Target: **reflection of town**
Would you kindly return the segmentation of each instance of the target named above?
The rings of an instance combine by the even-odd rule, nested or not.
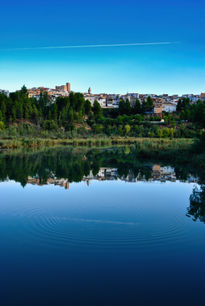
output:
[[[129,170],[127,175],[120,176],[118,173],[118,169],[116,168],[101,167],[97,174],[94,176],[91,170],[89,175],[82,178],[82,181],[86,182],[88,186],[92,180],[105,181],[112,180],[116,180],[128,182],[137,182],[144,181],[151,182],[155,181],[164,182],[169,181],[174,182],[177,180],[176,175],[174,168],[167,166],[161,166],[156,164],[148,167],[150,173],[149,177],[139,171],[136,177],[131,169]],[[41,185],[48,185],[50,184],[60,186],[66,188],[64,189],[69,189],[69,183],[68,179],[60,178],[56,178],[54,174],[51,172],[48,178],[42,182],[38,176],[32,177],[28,177],[28,183],[30,184],[43,186]],[[186,182],[191,183],[197,183],[197,178],[191,175],[189,175],[186,180]]]
[[[47,178],[46,182],[44,179],[43,183],[38,176],[37,174],[35,177],[28,177],[28,184],[43,186],[44,185],[48,185],[50,184],[60,186],[66,188],[64,189],[69,189],[69,183],[67,179],[61,178],[60,179],[56,178],[52,173],[49,178]]]
[[[163,167],[159,165],[154,165],[152,166],[151,167],[151,177],[147,178],[146,175],[139,172],[137,176],[135,176],[131,169],[130,171],[129,171],[127,176],[119,176],[118,173],[118,169],[116,168],[101,168],[96,176],[92,176],[92,171],[89,176],[83,178],[83,181],[86,181],[88,185],[91,180],[97,180],[101,181],[106,180],[118,180],[128,182],[134,182],[132,183],[143,181],[158,181],[163,182],[170,181],[175,182],[176,180],[176,175],[174,169],[174,168],[168,166],[164,167]],[[194,177],[190,175],[187,179],[186,182],[192,183],[197,182],[197,178]]]

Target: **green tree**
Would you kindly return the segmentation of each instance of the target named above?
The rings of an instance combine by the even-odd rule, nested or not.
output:
[[[91,112],[92,106],[91,108],[91,104],[89,100],[86,100],[85,103],[85,114],[89,115],[88,114]]]
[[[100,117],[100,116],[102,113],[102,109],[100,105],[97,101],[94,101],[93,108],[93,112],[96,118]]]
[[[133,110],[134,114],[141,114],[142,110],[141,104],[139,100],[140,99],[136,99],[136,100]]]

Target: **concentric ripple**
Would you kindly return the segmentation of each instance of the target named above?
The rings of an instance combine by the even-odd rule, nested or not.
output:
[[[185,231],[181,219],[176,216],[172,219],[172,223],[147,223],[143,220],[141,223],[139,219],[136,222],[132,221],[111,220],[94,218],[73,217],[63,216],[48,216],[41,208],[31,208],[27,207],[25,210],[13,212],[16,217],[23,219],[21,224],[23,224],[22,231],[27,234],[32,242],[36,242],[38,245],[46,247],[57,248],[63,246],[76,247],[80,246],[81,247],[95,246],[97,248],[130,248],[137,247],[138,250],[148,247],[150,250],[154,247],[159,247],[165,245],[174,245],[178,241],[189,241],[189,232]]]

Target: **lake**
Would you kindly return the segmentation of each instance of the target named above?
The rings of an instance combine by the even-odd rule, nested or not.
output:
[[[103,148],[60,148],[44,150],[37,152],[1,152],[0,157],[0,277],[0,295],[1,305],[159,305],[203,305],[204,299],[205,263],[205,208],[204,173],[199,173],[189,165],[174,165],[167,162],[144,160],[138,159],[134,147]]]

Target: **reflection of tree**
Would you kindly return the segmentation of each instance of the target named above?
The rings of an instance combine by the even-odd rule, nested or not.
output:
[[[182,181],[185,181],[189,175],[190,173],[190,169],[188,167],[184,167],[177,165],[175,168],[175,173],[178,179]]]
[[[198,171],[197,175],[199,179],[198,178],[198,183],[200,187],[195,186],[190,197],[190,205],[188,208],[187,216],[192,218],[195,221],[199,220],[200,221],[205,223],[205,170],[203,166],[200,171]]]
[[[126,150],[122,147],[114,147],[105,149],[101,148],[92,149],[90,148],[63,148],[49,149],[45,151],[36,152],[8,153],[0,154],[0,180],[12,179],[20,183],[25,187],[29,177],[38,180],[39,184],[46,184],[49,178],[54,179],[64,178],[69,182],[80,182],[85,176],[89,176],[91,170],[94,176],[97,175],[101,167],[108,168],[116,168],[118,173],[118,177],[125,179],[131,180],[135,178],[148,180],[153,176],[152,169],[153,162],[139,159],[137,150],[134,146]],[[186,179],[190,171],[186,168],[181,168],[177,164],[176,171],[177,178]]]
[[[193,220],[195,221],[200,220],[200,221],[205,223],[205,185],[203,185],[199,188],[200,187],[194,187],[193,191],[190,197],[190,207],[189,205],[187,216],[192,217]]]
[[[98,174],[100,167],[99,161],[95,160],[94,162],[93,160],[92,167],[92,171],[94,176],[96,176]]]

